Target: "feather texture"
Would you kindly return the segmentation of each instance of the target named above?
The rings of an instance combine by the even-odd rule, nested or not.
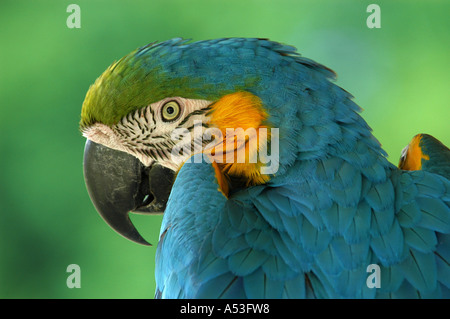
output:
[[[194,42],[176,39],[139,48],[111,66],[90,89],[83,105],[81,127],[86,127],[96,122],[112,125],[131,112],[167,97],[181,96],[187,99],[201,99],[215,102],[227,95],[238,92],[247,92],[258,98],[267,123],[271,128],[279,128],[279,170],[257,186],[232,188],[227,199],[219,190],[214,168],[208,163],[185,163],[179,171],[170,196],[163,220],[156,258],[157,297],[170,298],[421,298],[449,296],[450,260],[450,181],[438,172],[446,172],[445,156],[434,161],[430,150],[430,160],[422,171],[403,171],[389,163],[378,141],[372,136],[371,129],[359,114],[361,108],[353,102],[350,94],[330,81],[336,79],[333,71],[309,59],[300,56],[293,47],[262,39],[233,38]],[[371,264],[380,266],[381,288],[372,288],[367,285],[367,267]]]

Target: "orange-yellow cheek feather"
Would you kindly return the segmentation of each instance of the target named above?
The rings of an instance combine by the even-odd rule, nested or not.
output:
[[[220,171],[224,176],[217,176],[218,182],[223,184],[227,180],[227,176],[237,178],[245,181],[245,186],[256,185],[267,182],[270,179],[268,175],[261,174],[261,168],[263,164],[259,161],[258,152],[260,146],[267,147],[267,141],[270,137],[270,129],[264,124],[268,116],[262,106],[261,100],[256,96],[248,92],[236,92],[223,97],[211,106],[209,126],[217,128],[222,132],[222,140],[211,149],[204,150],[215,162],[216,176]],[[227,129],[236,132],[240,130],[245,133],[239,136],[227,137]],[[228,188],[226,191],[221,187],[224,194],[228,194]],[[250,161],[251,158],[256,158],[256,161]],[[242,158],[241,154],[245,154],[245,159]],[[241,161],[237,158],[241,155]]]
[[[412,140],[409,144],[407,151],[404,161],[400,161],[399,167],[404,170],[420,170],[422,166],[422,159],[429,160],[429,156],[423,153],[420,146],[420,142],[422,138],[422,134],[417,134]]]
[[[266,119],[267,115],[263,109],[261,100],[256,96],[248,92],[238,92],[226,95],[213,104],[211,106],[211,114],[212,118],[210,122],[213,126],[225,131],[226,128],[243,128],[244,130],[250,127],[257,128],[261,125],[262,121]]]
[[[225,175],[223,174],[218,165],[216,162],[212,162],[212,165],[215,171],[215,175],[219,186],[218,190],[221,191],[224,196],[228,198],[229,192],[229,181]]]

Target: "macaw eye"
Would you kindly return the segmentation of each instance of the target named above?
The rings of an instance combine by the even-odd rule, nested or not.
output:
[[[170,101],[163,105],[162,110],[162,117],[164,121],[172,121],[176,119],[179,116],[180,112],[180,108],[179,104],[175,101]]]

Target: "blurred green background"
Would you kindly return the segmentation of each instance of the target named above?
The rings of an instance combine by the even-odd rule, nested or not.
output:
[[[50,1],[0,1],[0,225],[0,298],[152,298],[154,294],[154,258],[162,216],[131,216],[142,235],[155,246],[151,247],[139,246],[115,234],[101,219],[94,209],[86,191],[82,173],[82,155],[85,141],[78,129],[80,109],[88,87],[108,65],[139,46],[177,36],[197,40],[224,37],[264,37],[296,46],[301,54],[326,65],[338,73],[338,84],[354,95],[357,103],[364,108],[363,115],[388,153],[390,161],[397,164],[401,150],[417,132],[428,132],[449,146],[450,54],[450,1],[284,1],[210,0],[96,1],[92,0]],[[374,2],[381,6],[381,29],[369,29],[366,25],[367,5]],[[67,5],[77,3],[81,9],[81,29],[69,29],[66,25]],[[81,289],[68,289],[66,267],[73,262],[81,267]]]

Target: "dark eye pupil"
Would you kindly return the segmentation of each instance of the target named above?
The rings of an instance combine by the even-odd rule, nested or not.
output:
[[[171,115],[172,114],[174,113],[174,108],[172,107],[168,107],[166,110],[167,114]]]

